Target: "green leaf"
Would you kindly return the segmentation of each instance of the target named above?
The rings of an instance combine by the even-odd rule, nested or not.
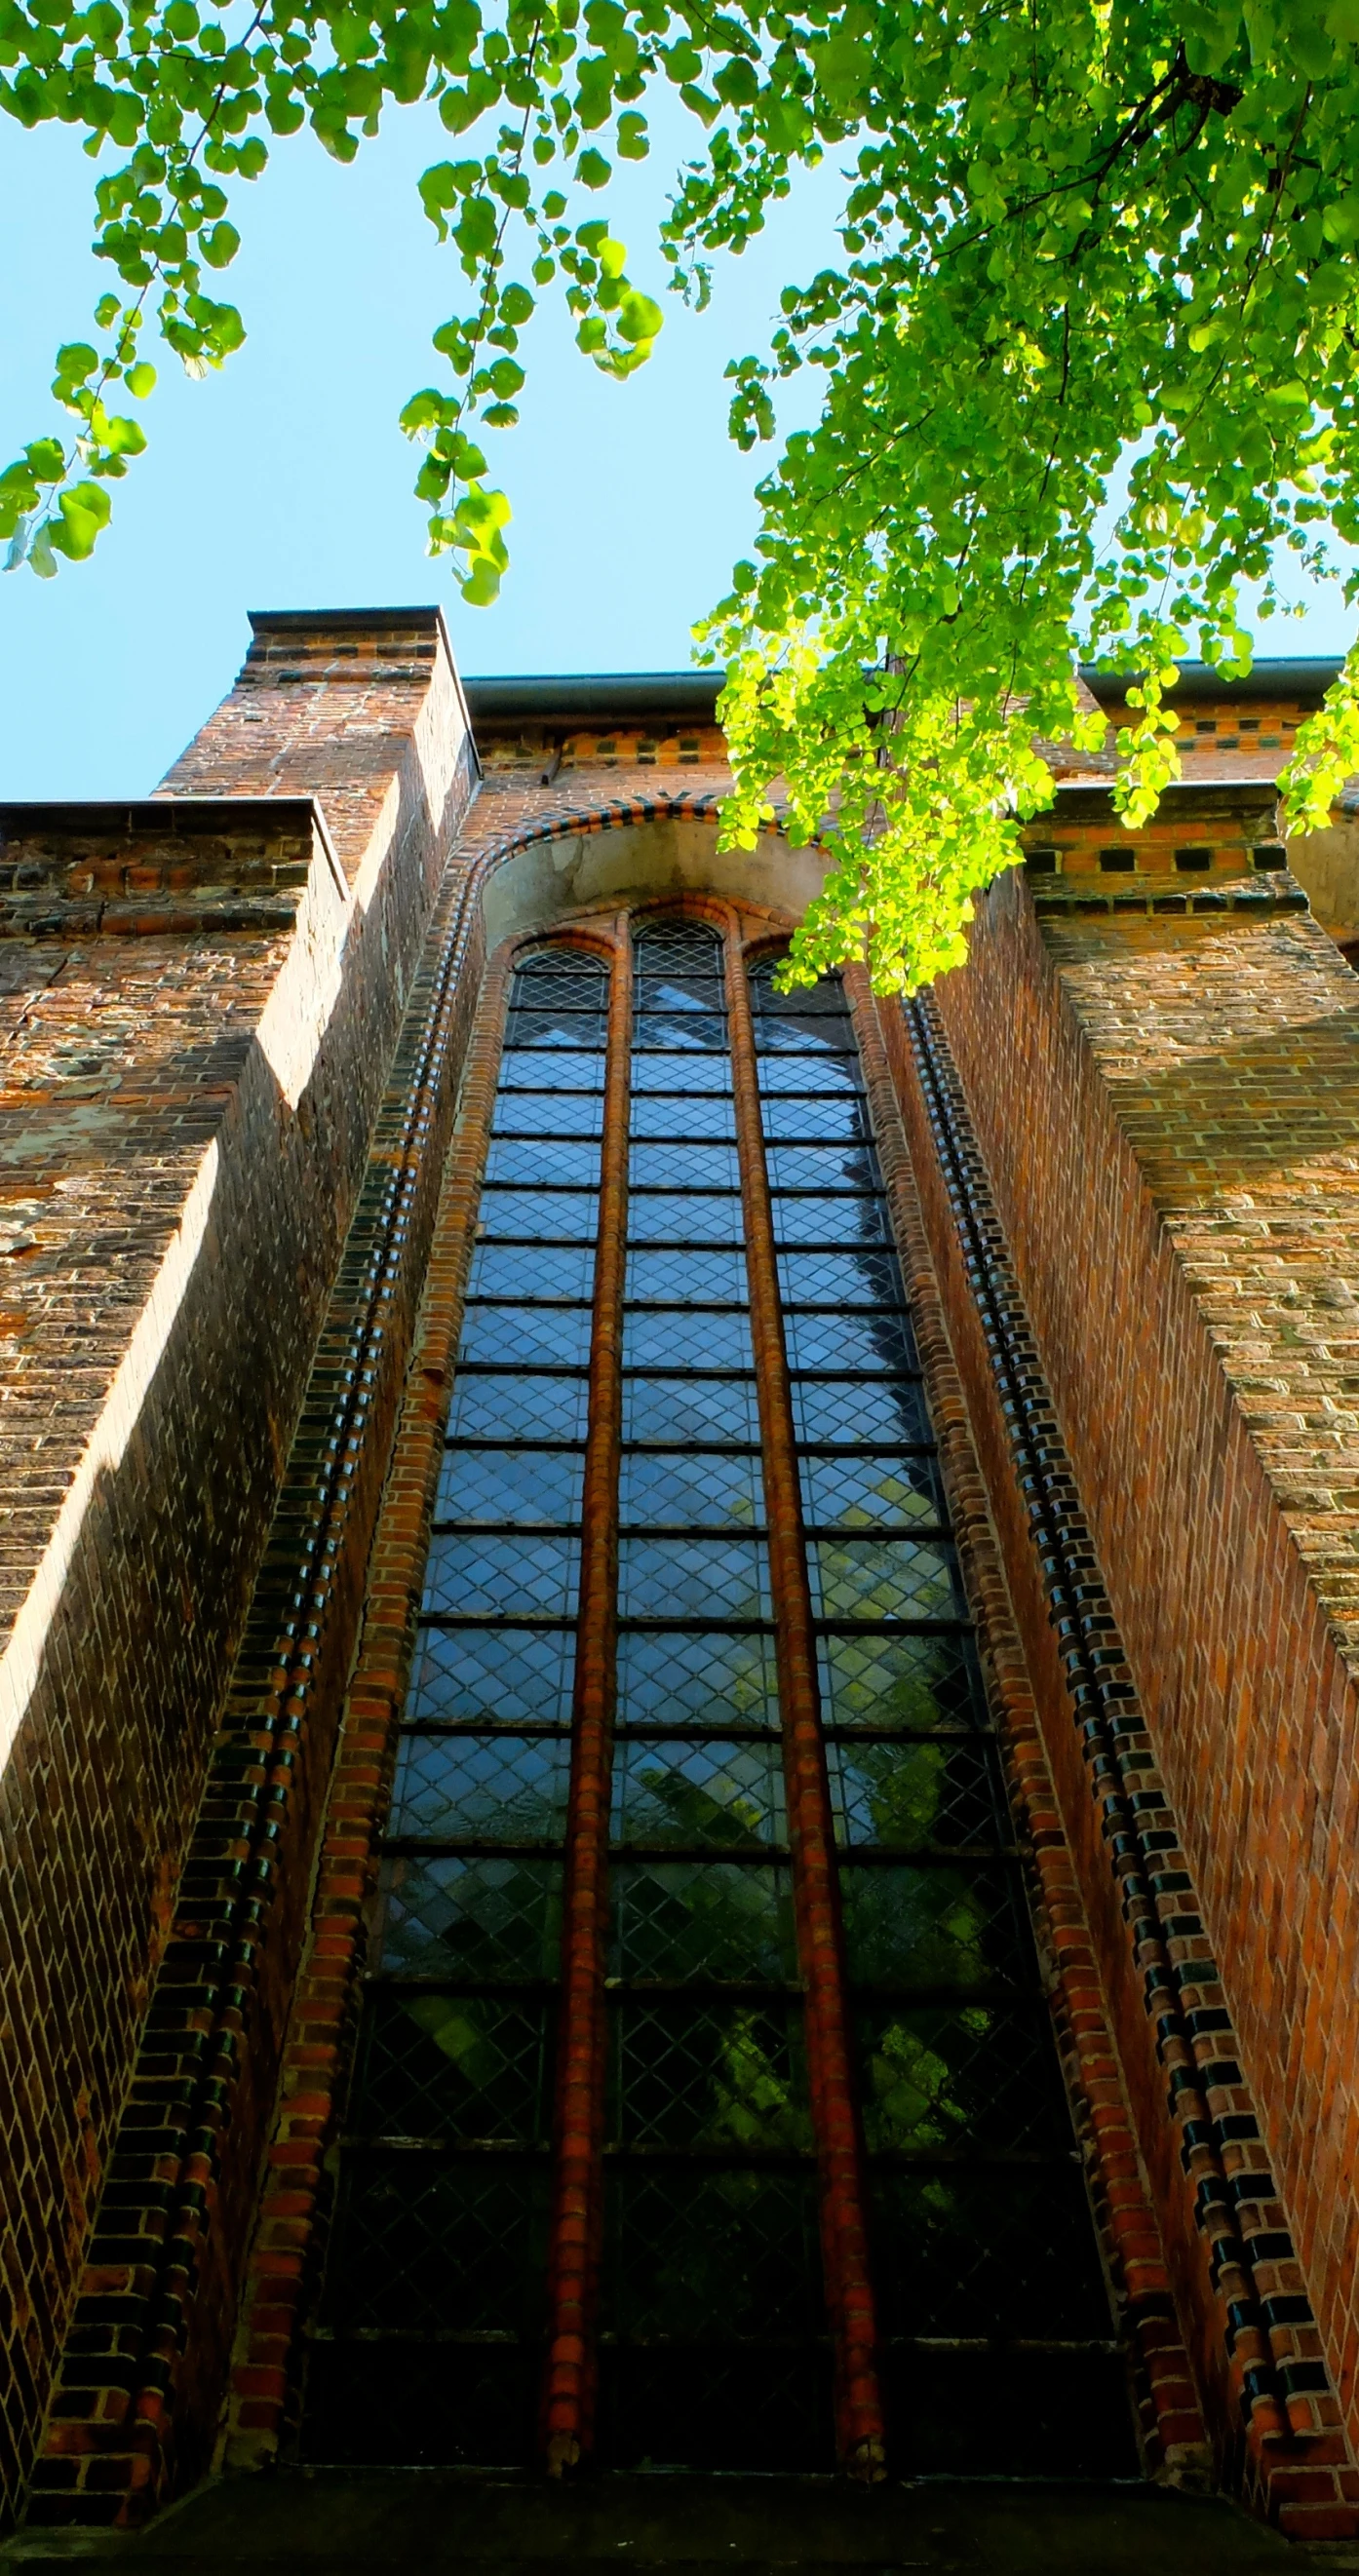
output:
[[[466,603],[473,606],[490,606],[498,596],[501,584],[501,571],[485,557],[478,557],[469,572],[460,582],[461,595]]]
[[[497,219],[493,203],[485,195],[465,199],[453,231],[453,236],[465,258],[476,260],[484,257],[494,247],[497,230]]]
[[[60,442],[50,437],[31,442],[24,452],[25,461],[34,483],[38,485],[60,483],[64,478],[66,467],[65,452]]]
[[[446,399],[437,389],[426,388],[410,398],[399,415],[399,425],[408,436],[416,436],[445,419]]]
[[[213,269],[225,268],[233,260],[240,246],[240,237],[235,227],[228,222],[222,220],[200,236],[200,247],[204,258]]]
[[[597,190],[607,184],[611,174],[610,163],[594,148],[588,148],[580,154],[576,166],[576,174],[581,184],[592,190]]]
[[[692,83],[686,83],[681,87],[680,95],[683,102],[707,127],[711,126],[720,112],[720,103]]]
[[[631,290],[623,299],[617,314],[617,329],[624,339],[633,343],[651,343],[661,330],[664,318],[660,308],[653,300],[636,290]]]
[[[83,384],[96,372],[99,363],[97,351],[86,343],[72,343],[57,350],[55,392],[68,393]]]
[[[744,55],[736,55],[720,68],[713,79],[713,90],[724,103],[738,106],[752,103],[758,97],[760,84],[755,66]]]

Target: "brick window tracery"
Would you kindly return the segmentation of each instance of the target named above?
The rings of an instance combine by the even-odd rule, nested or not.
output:
[[[532,950],[515,972],[400,1756],[321,2321],[313,2345],[304,2446],[311,2457],[762,2468],[1107,2471],[1134,2467],[1123,2376],[1037,1971],[1018,1859],[979,1680],[848,1009],[837,979],[785,999],[715,905],[711,921],[638,918],[615,939]]]

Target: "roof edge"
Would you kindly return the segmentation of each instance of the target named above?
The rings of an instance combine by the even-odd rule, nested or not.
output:
[[[1178,680],[1167,694],[1171,702],[1218,701],[1245,702],[1275,698],[1315,697],[1318,703],[1344,667],[1344,656],[1259,657],[1246,677],[1227,677],[1215,664],[1188,660],[1178,665]],[[1101,706],[1126,705],[1128,690],[1139,683],[1137,672],[1114,673],[1081,663],[1078,674]]]

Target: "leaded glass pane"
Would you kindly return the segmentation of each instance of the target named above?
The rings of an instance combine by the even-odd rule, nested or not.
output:
[[[302,2429],[301,2456],[306,2462],[384,2464],[399,2467],[517,2467],[532,2455],[536,2433],[539,2353],[536,2332],[525,2337],[473,2337],[459,2342],[437,2327],[427,2334],[332,2340],[322,2331],[313,2341],[307,2375],[307,2410]],[[532,2175],[533,2245],[541,2248],[545,2231],[547,2170]],[[343,2239],[335,2261],[343,2261]]]
[[[715,1737],[702,1742],[623,1742],[617,1749],[614,1770],[613,1836],[616,1842],[727,1849],[785,1841],[782,1761],[776,1743],[733,1743]]]
[[[740,1246],[742,1239],[741,1199],[735,1192],[724,1194],[680,1196],[657,1193],[630,1197],[628,1216],[630,1242],[637,1244],[668,1244],[694,1242]]]
[[[557,1524],[573,1526],[579,1522],[583,1463],[579,1450],[548,1451],[531,1449],[454,1447],[445,1450],[435,1507],[435,1522]]]
[[[753,1360],[749,1320],[744,1311],[701,1309],[661,1309],[632,1308],[624,1312],[623,1365],[639,1370],[704,1369],[750,1370]]]
[[[551,2010],[542,1998],[455,1995],[390,1986],[378,1987],[370,1998],[358,2063],[358,2097],[365,2134],[459,2142],[475,2140],[505,2145],[546,2144],[551,2124]]]
[[[636,1525],[753,1527],[764,1519],[759,1458],[749,1454],[657,1451],[625,1453],[621,1463],[619,1514],[624,1529]]]
[[[952,1549],[940,1543],[921,1543],[913,1540],[847,1537],[842,1539],[821,1538],[808,1541],[807,1556],[814,1611],[827,1619],[860,1618],[873,1621],[947,1619],[962,1616],[964,1608]]]
[[[874,1456],[805,1456],[799,1461],[804,1518],[809,1525],[888,1529],[941,1523],[945,1515],[944,1500],[933,1453],[921,1451],[913,1455],[885,1453]]]
[[[686,1134],[682,1116],[692,1092],[730,1092],[732,1073],[725,1057],[712,1054],[665,1054],[657,1047],[648,1054],[637,1054],[632,1061],[632,1094],[636,1100],[647,1092],[673,1092],[673,1111],[670,1115],[670,1133]]]
[[[760,1094],[767,1104],[782,1096],[809,1095],[829,1097],[862,1097],[862,1080],[855,1054],[817,1052],[812,1054],[765,1053],[759,1066]],[[761,1040],[757,1029],[757,1046]]]
[[[525,1008],[512,1010],[507,1023],[506,1052],[530,1062],[534,1055],[550,1054],[557,1056],[597,1049],[602,1054],[606,1041],[606,1021],[603,1013],[555,1014],[548,1010]]]
[[[856,1251],[804,1251],[783,1254],[778,1264],[781,1293],[790,1304],[829,1308],[900,1306],[903,1302],[902,1280],[894,1253],[887,1247],[865,1247]]]
[[[758,1620],[771,1616],[766,1543],[735,1537],[651,1538],[625,1535],[619,1542],[619,1609],[621,1617],[666,1619],[703,1618]]]
[[[517,1842],[559,1837],[566,1815],[570,1760],[569,1740],[564,1737],[518,1737],[499,1729],[494,1734],[453,1736],[407,1731],[401,1743],[394,1794],[391,1830],[396,1837]]]
[[[528,1243],[575,1243],[593,1246],[598,1235],[599,1205],[597,1193],[565,1191],[538,1193],[507,1189],[486,1190],[482,1198],[482,1230],[488,1238],[508,1238]]]
[[[778,1717],[773,1639],[767,1635],[668,1631],[640,1633],[624,1631],[619,1638],[618,1704],[620,1724],[709,1726],[718,1731],[731,1724],[776,1726]]]
[[[813,2146],[801,2046],[801,2007],[782,1999],[735,2001],[728,1998],[669,1996],[617,2000],[610,2018],[609,2136],[624,2145],[805,2153]]]
[[[883,2330],[913,2336],[1105,2337],[1111,2332],[1108,2301],[1096,2258],[1089,2210],[1078,2172],[1069,2164],[1030,2172],[993,2166],[985,2172],[878,2172],[874,2185],[875,2232]]]
[[[516,1189],[548,1187],[595,1188],[599,1182],[600,1145],[586,1140],[538,1137],[519,1139],[502,1137],[491,1140],[485,1174],[488,1183]]]
[[[831,2357],[827,2343],[804,2339],[763,2344],[750,2340],[699,2345],[657,2342],[616,2346],[606,2336],[600,2354],[600,2445],[605,2460],[618,2468],[680,2468],[699,2471],[828,2475],[834,2469]]]
[[[745,1863],[658,1860],[617,1862],[612,1868],[613,1926],[610,1974],[645,1980],[737,1982],[780,1980],[797,1975],[790,1884],[785,1869]]]
[[[500,1097],[491,1128],[494,1138],[517,1138],[555,1136],[582,1139],[599,1138],[603,1133],[603,1091],[577,1092],[555,1089],[549,1093],[514,1093]]]
[[[857,1446],[879,1443],[924,1443],[930,1436],[922,1389],[914,1381],[884,1377],[878,1380],[843,1381],[793,1377],[792,1398],[796,1435],[802,1443],[829,1446],[837,1442]]]
[[[549,1055],[542,1052],[507,1053],[502,1059],[499,1086],[502,1093],[555,1091],[558,1086],[571,1091],[601,1088],[605,1063],[601,1022],[599,1052],[586,1052],[581,1035],[564,1041]]]
[[[867,1312],[850,1308],[827,1310],[785,1310],[785,1335],[790,1369],[794,1371],[896,1373],[918,1366],[913,1339],[904,1314],[894,1311]]]
[[[816,1096],[776,1095],[763,1103],[763,1133],[773,1143],[862,1143],[872,1140],[866,1105],[859,1094],[847,1090]]]
[[[418,1638],[406,1713],[410,1722],[494,1721],[512,1726],[530,1721],[565,1723],[570,1719],[575,1646],[574,1631],[565,1627],[536,1629],[468,1626],[450,1630],[425,1627]]]
[[[455,1385],[448,1423],[449,1438],[466,1442],[523,1439],[570,1442],[584,1439],[588,1401],[588,1381],[583,1373],[569,1377],[544,1374],[506,1375],[486,1371],[460,1372]]]
[[[685,1095],[682,1114],[683,1133],[693,1140],[732,1140],[735,1136],[735,1105],[729,1096],[692,1092]],[[659,1141],[671,1137],[677,1128],[676,1101],[672,1095],[652,1096],[643,1090],[632,1097],[629,1132],[636,1139]]]
[[[823,1191],[870,1191],[878,1185],[875,1156],[867,1145],[851,1146],[772,1144],[767,1152],[770,1185],[774,1190]]]
[[[431,1541],[422,1609],[428,1614],[479,1616],[492,1612],[562,1614],[575,1609],[579,1578],[579,1542],[573,1538],[522,1534],[500,1538],[482,1534],[435,1533]]]
[[[591,1307],[467,1304],[458,1358],[461,1365],[543,1367],[588,1365]]]
[[[468,1279],[468,1297],[501,1300],[525,1298],[549,1298],[588,1303],[593,1289],[594,1257],[592,1246],[553,1246],[481,1242],[474,1251]]]
[[[384,1971],[433,1979],[496,1982],[553,1977],[557,1970],[560,1917],[561,1870],[558,1862],[524,1856],[423,1857],[393,1856],[384,1863],[385,1921],[380,1963]]]
[[[721,1006],[723,987],[723,950],[720,935],[703,923],[668,920],[643,920],[635,928],[636,963],[639,973],[646,978],[660,978],[685,993],[695,990],[695,978],[713,986],[716,1008]]]
[[[837,1840],[844,1845],[863,1848],[992,1847],[1008,1836],[1002,1824],[1003,1808],[986,1740],[956,1736],[933,1739],[831,1744],[826,1749]]]
[[[972,1728],[981,1723],[983,1715],[979,1685],[966,1643],[960,1635],[879,1635],[866,1630],[858,1634],[825,1635],[819,1640],[818,1655],[822,1710],[826,1723],[841,1728]]]
[[[821,1053],[841,1053],[857,1074],[857,1057],[848,1020],[829,1016],[820,1021],[810,1017],[799,1020],[758,1019],[755,1026],[755,1045],[760,1054],[780,1053],[809,1058]]]
[[[977,2002],[958,2007],[863,2004],[857,2016],[866,2142],[871,2153],[893,2152],[922,2157],[988,2149],[1011,2153],[1060,2155],[1073,2147],[1071,2124],[1057,2087],[1051,2081],[1052,2029],[1046,2006]]]
[[[1013,1984],[1033,1981],[1027,1949],[1020,1946],[1016,1886],[1012,1871],[1004,1866],[929,1864],[917,1867],[862,1863],[841,1869],[841,1883],[846,1949],[851,1980],[857,1984],[923,1989],[984,1987],[998,1981]]]
[[[888,1228],[885,1207],[877,1197],[847,1191],[839,1196],[810,1195],[802,1197],[774,1194],[772,1212],[776,1242],[783,1248],[820,1248],[825,1245],[851,1246],[888,1240]]]
[[[758,1409],[754,1377],[705,1378],[696,1372],[688,1378],[635,1375],[625,1376],[623,1392],[623,1438],[630,1441],[672,1444],[676,1439],[749,1446],[759,1438]]]
[[[727,1044],[725,1025],[720,1019],[653,1010],[639,1016],[635,1022],[634,1085],[640,1089],[677,1090],[688,1072],[710,1087],[722,1088]],[[701,1067],[704,1056],[712,1060],[708,1068]]]
[[[534,2295],[535,2253],[541,2245],[541,2188],[523,2162],[352,2151],[337,2225],[344,2259],[332,2265],[332,2324],[337,2327],[518,2333]]]
[[[642,1141],[633,1143],[630,1153],[630,1183],[635,1189],[715,1191],[737,1189],[740,1182],[735,1147],[694,1141],[663,1143]]]
[[[743,2170],[710,2172],[678,2161],[660,2168],[618,2166],[613,2172],[614,2203],[607,2232],[605,2322],[618,2335],[687,2343],[808,2335],[821,2321],[814,2182],[810,2174]]]
[[[624,1295],[629,1303],[744,1304],[746,1296],[745,1264],[737,1251],[703,1250],[675,1247],[662,1250],[634,1250],[628,1257]]]

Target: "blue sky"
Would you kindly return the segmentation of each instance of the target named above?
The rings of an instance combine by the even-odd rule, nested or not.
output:
[[[423,512],[410,493],[417,457],[396,426],[402,402],[443,370],[428,341],[465,286],[451,253],[438,247],[415,194],[417,172],[450,149],[435,116],[403,110],[346,171],[300,133],[234,208],[243,248],[223,284],[246,318],[248,343],[221,373],[192,384],[168,357],[143,418],[151,446],[116,491],[114,520],[91,561],[42,584],[27,571],[0,580],[0,796],[145,794],[228,686],[248,642],[247,609],[443,602],[462,668],[475,671],[677,668],[689,661],[691,623],[718,599],[755,526],[752,485],[772,450],[744,458],[726,439],[726,358],[765,345],[782,284],[825,263],[841,184],[832,170],[814,174],[742,260],[721,263],[712,307],[700,318],[665,294],[666,322],[651,363],[625,386],[608,381],[576,351],[561,306],[545,307],[526,335],[528,378],[521,427],[490,442],[493,470],[513,501],[512,571],[493,611],[464,609],[446,568],[425,556]],[[0,463],[53,422],[47,391],[57,344],[89,334],[92,303],[112,280],[88,254],[93,168],[67,129],[26,134],[6,119],[0,129]],[[658,149],[607,202],[612,229],[628,242],[630,275],[659,294],[664,271],[652,242],[674,163]]]
[[[713,307],[698,317],[665,295],[666,323],[651,363],[624,387],[606,380],[577,353],[560,306],[545,309],[527,335],[529,379],[521,428],[492,443],[493,468],[513,500],[512,571],[495,610],[465,610],[446,570],[425,557],[422,512],[410,494],[415,458],[396,426],[401,402],[440,370],[428,335],[458,303],[461,276],[422,216],[414,179],[449,143],[433,114],[401,110],[345,171],[301,133],[234,209],[244,243],[227,283],[247,322],[248,344],[220,375],[192,384],[168,358],[144,419],[152,445],[117,491],[114,522],[91,561],[43,585],[26,571],[0,580],[0,794],[11,798],[145,794],[229,685],[248,641],[247,609],[443,602],[466,671],[678,668],[689,659],[689,626],[719,596],[755,525],[752,485],[771,450],[744,457],[726,440],[725,359],[765,345],[783,283],[810,275],[829,256],[841,184],[833,167],[810,176],[742,260],[718,263]],[[93,167],[65,128],[26,134],[6,119],[0,129],[0,463],[53,422],[47,390],[56,345],[88,334],[91,305],[111,280],[89,254]],[[662,266],[651,244],[678,148],[695,148],[687,121],[606,202],[638,283],[659,290]],[[1271,651],[1334,651],[1348,638],[1342,604],[1328,597],[1300,623],[1264,630]],[[819,377],[796,379],[785,428],[817,400]]]

